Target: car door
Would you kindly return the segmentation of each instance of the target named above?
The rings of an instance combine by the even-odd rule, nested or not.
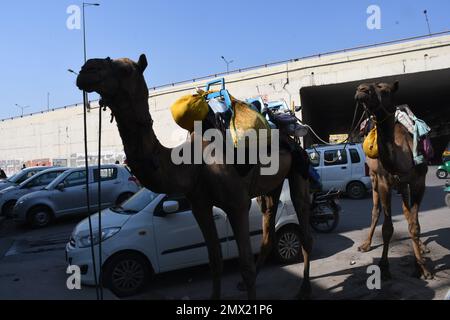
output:
[[[118,169],[114,167],[109,167],[105,168],[101,168],[100,172],[101,184],[101,195],[102,208],[106,208],[114,205],[117,199],[120,194],[120,187],[122,183],[121,179],[119,178]],[[98,179],[99,181],[98,167],[93,170],[93,182],[90,186],[91,203],[93,204],[93,207],[98,208]]]
[[[79,171],[75,171],[69,174],[62,182],[64,185],[64,189],[60,190],[53,190],[52,200],[55,206],[55,210],[58,215],[62,215],[80,213],[87,213],[86,194],[86,173],[83,169]]]
[[[351,180],[358,180],[362,177],[365,176],[365,169],[364,165],[365,161],[364,160],[360,155],[357,148],[349,148],[348,153],[349,151],[351,166]]]
[[[155,209],[153,218],[156,241],[161,272],[207,263],[208,261],[208,254],[204,238],[201,232],[197,222],[192,213],[189,201],[183,195],[171,195],[163,198]],[[214,209],[213,212],[219,238],[221,242],[223,253],[227,255],[227,242],[226,244],[227,227],[226,216],[218,209]],[[168,214],[163,211],[163,203],[167,201],[178,201],[180,209],[176,212]]]
[[[350,166],[348,162],[347,149],[342,148],[338,149],[329,149],[324,151],[323,156],[323,167],[321,172],[323,188],[325,190],[333,189],[337,189],[345,191],[346,184],[349,179],[351,174],[351,170]]]

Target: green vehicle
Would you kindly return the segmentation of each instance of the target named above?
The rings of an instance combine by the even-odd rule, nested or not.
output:
[[[445,201],[446,205],[450,208],[450,183],[448,182],[447,182],[445,187],[444,192],[446,192]]]
[[[443,164],[444,165],[439,166],[436,172],[436,176],[440,179],[446,179],[448,176],[450,172],[450,161],[448,161]]]

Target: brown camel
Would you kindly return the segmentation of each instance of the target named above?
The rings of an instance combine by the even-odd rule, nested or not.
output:
[[[428,168],[426,163],[415,165],[413,159],[413,141],[409,132],[400,124],[395,122],[395,106],[393,102],[393,97],[399,86],[398,81],[393,84],[381,83],[362,84],[357,88],[355,99],[363,105],[368,113],[376,118],[377,130],[377,142],[379,153],[379,159],[369,159],[367,163],[371,171],[371,176],[373,187],[373,198],[374,206],[372,212],[372,222],[367,241],[358,248],[362,251],[370,250],[371,241],[379,216],[379,201],[384,213],[384,221],[382,229],[383,241],[383,251],[380,264],[383,279],[390,279],[388,257],[389,243],[393,233],[393,226],[391,214],[391,191],[394,185],[401,194],[403,203],[403,211],[409,226],[409,230],[416,259],[416,270],[415,275],[423,275],[425,279],[432,278],[432,274],[427,269],[421,252],[425,249],[420,241],[420,226],[418,217],[419,209],[425,190],[425,179]]]
[[[152,127],[153,121],[149,112],[148,89],[143,74],[147,66],[147,58],[142,54],[137,63],[127,59],[90,59],[82,68],[77,79],[77,87],[88,92],[97,92],[101,97],[101,105],[108,106],[116,120],[129,165],[133,172],[145,187],[155,192],[168,194],[179,193],[185,194],[192,206],[192,211],[199,225],[207,246],[213,279],[212,299],[219,299],[221,290],[222,256],[220,244],[212,213],[213,206],[220,208],[226,213],[231,224],[239,251],[240,270],[250,299],[255,298],[256,270],[250,245],[248,212],[252,198],[265,195],[264,199],[272,199],[264,212],[264,220],[271,220],[277,206],[284,179],[289,178],[291,197],[299,219],[303,254],[305,258],[304,279],[298,295],[307,297],[311,290],[309,278],[309,256],[311,252],[312,240],[308,226],[309,220],[308,183],[293,168],[292,154],[288,149],[279,148],[279,171],[274,175],[260,175],[260,165],[256,165],[244,176],[240,176],[234,165],[218,164],[187,164],[175,165],[171,159],[172,150],[161,145],[156,136]],[[197,138],[194,133],[191,141],[186,142],[188,148],[195,151],[193,141]],[[271,235],[265,234],[266,243],[262,250],[271,245],[267,243]],[[207,142],[203,141],[203,149],[207,146]]]

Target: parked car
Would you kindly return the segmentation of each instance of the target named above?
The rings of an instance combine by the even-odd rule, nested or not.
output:
[[[69,169],[58,177],[42,190],[31,193],[20,198],[14,207],[13,211],[13,215],[16,221],[29,223],[34,227],[45,227],[55,218],[67,215],[80,214],[84,214],[88,213],[86,194],[86,172],[85,168]],[[98,210],[98,192],[97,183],[100,175],[102,181],[101,208],[106,208],[121,203],[130,197],[140,189],[136,179],[124,166],[116,165],[103,165],[99,174],[97,166],[89,167],[90,210],[93,212]]]
[[[33,167],[27,168],[22,170],[10,177],[4,180],[0,180],[0,190],[6,189],[7,188],[11,186],[16,186],[23,182],[37,173],[43,171],[47,169],[49,169],[49,167],[39,166],[41,167]]]
[[[25,195],[42,189],[50,183],[69,168],[61,167],[55,167],[40,172],[34,175],[18,185],[11,186],[7,188],[0,191],[0,214],[11,218],[13,211],[13,209],[18,199]]]
[[[153,275],[169,271],[208,263],[208,253],[202,234],[192,213],[190,204],[184,196],[157,194],[144,188],[120,206],[102,211],[102,281],[118,296],[127,296],[135,294],[145,287]],[[98,276],[99,272],[98,238],[98,213],[90,217],[95,233],[92,241],[89,233],[89,223],[87,218],[76,226],[66,247],[66,257],[68,264],[80,266],[82,283],[91,285],[95,283],[90,245],[93,241]],[[289,197],[289,187],[286,182],[281,196],[276,221],[276,234],[275,255],[283,264],[299,260],[300,242],[297,217]],[[218,208],[212,208],[224,259],[238,258],[238,249],[226,214]],[[259,253],[262,235],[262,217],[258,204],[253,199],[250,211],[250,233],[253,252]]]
[[[450,161],[448,161],[443,164],[444,165],[439,166],[436,172],[436,176],[440,179],[445,179],[447,178],[449,173],[450,173]]]
[[[369,174],[369,169],[365,161],[365,155],[361,144],[338,144],[334,145],[320,145],[307,149],[312,164],[319,173],[323,187],[323,191],[328,191],[332,189],[345,192],[347,196],[353,199],[361,199],[365,197],[367,192],[371,190],[371,182]]]

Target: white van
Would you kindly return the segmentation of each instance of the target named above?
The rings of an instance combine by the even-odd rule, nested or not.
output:
[[[371,190],[371,182],[369,174],[369,169],[365,161],[365,155],[361,144],[338,144],[334,145],[325,145],[313,146],[307,149],[311,162],[320,175],[323,187],[323,191],[327,191],[331,189],[340,190],[346,193],[349,198],[356,199],[361,199],[365,197],[367,192]]]

